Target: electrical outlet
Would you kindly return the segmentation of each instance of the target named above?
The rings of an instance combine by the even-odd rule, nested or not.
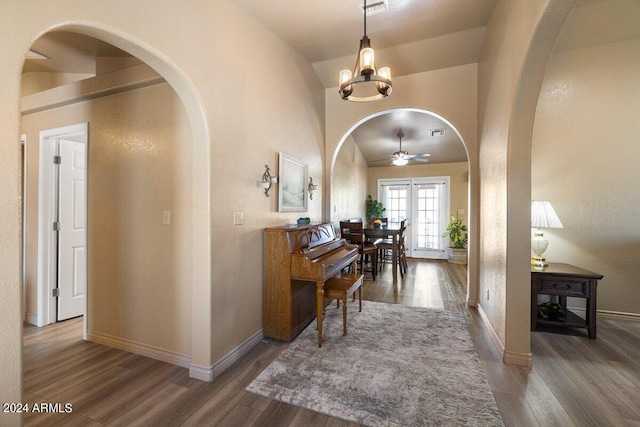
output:
[[[486,299],[489,300],[490,298],[490,291],[491,290],[487,289],[486,294]]]
[[[234,211],[233,224],[234,225],[243,225],[244,218],[243,217],[243,212],[241,211]]]

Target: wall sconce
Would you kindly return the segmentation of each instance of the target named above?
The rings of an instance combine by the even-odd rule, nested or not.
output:
[[[260,182],[262,185],[266,197],[269,197],[269,192],[273,184],[277,183],[278,179],[277,176],[272,176],[270,173],[268,165],[265,165],[265,171],[263,174],[262,179]]]
[[[310,181],[308,185],[308,190],[310,199],[312,199],[313,193],[318,187],[318,185],[314,184],[313,183],[313,179],[314,178],[310,177]]]

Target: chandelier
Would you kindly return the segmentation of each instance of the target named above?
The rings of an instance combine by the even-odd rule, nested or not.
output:
[[[355,102],[369,102],[385,98],[391,94],[392,90],[391,73],[389,67],[382,67],[376,71],[374,60],[374,51],[371,47],[370,40],[366,33],[366,26],[367,4],[364,0],[364,33],[363,37],[360,41],[359,53],[356,59],[356,64],[353,72],[350,70],[341,70],[339,76],[339,93],[343,100],[347,100]]]

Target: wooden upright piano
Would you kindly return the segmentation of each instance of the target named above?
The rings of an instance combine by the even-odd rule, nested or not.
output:
[[[324,305],[324,282],[339,273],[344,268],[352,264],[355,272],[355,262],[358,254],[357,247],[336,236],[332,223],[319,225],[290,226],[267,228],[264,233],[264,336],[284,341],[290,341],[310,323],[316,315],[321,315]]]

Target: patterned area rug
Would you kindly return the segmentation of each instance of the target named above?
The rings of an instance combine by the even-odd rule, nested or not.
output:
[[[357,312],[357,303],[349,303],[348,320],[348,335],[342,336],[342,309],[336,309],[335,301],[327,309],[324,325],[324,344],[318,349],[315,320],[246,388],[250,392],[345,420],[369,426],[502,426],[503,422],[461,314],[431,309],[363,301],[363,312]]]

